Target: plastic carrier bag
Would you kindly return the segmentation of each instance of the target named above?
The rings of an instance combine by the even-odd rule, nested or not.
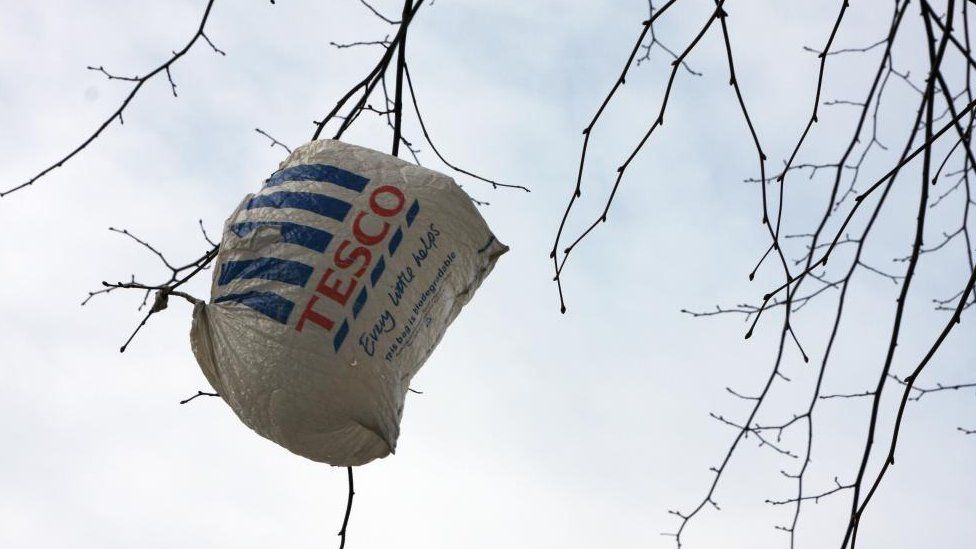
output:
[[[257,193],[247,195],[225,224],[213,276],[211,302],[194,307],[191,347],[208,381],[245,424],[264,437],[303,457],[337,466],[361,465],[394,452],[408,386],[455,318],[508,247],[498,242],[469,198],[450,177],[379,152],[333,140],[317,140],[294,150]]]

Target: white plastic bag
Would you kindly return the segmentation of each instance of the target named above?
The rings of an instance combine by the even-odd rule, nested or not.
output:
[[[332,140],[311,141],[293,152],[257,193],[248,195],[226,222],[214,270],[211,302],[195,306],[191,339],[193,351],[208,381],[245,424],[261,435],[306,458],[339,466],[360,465],[394,452],[408,384],[507,247],[497,241],[467,195],[449,177],[380,152]]]

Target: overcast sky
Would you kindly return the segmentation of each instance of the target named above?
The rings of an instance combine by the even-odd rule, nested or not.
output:
[[[561,316],[547,252],[575,177],[582,129],[617,75],[647,12],[644,0],[441,0],[421,10],[409,36],[408,58],[427,123],[442,152],[461,165],[533,192],[493,190],[476,181],[457,178],[471,195],[492,205],[480,209],[499,239],[511,247],[412,384],[423,395],[409,394],[396,455],[358,469],[348,548],[673,547],[674,509],[686,511],[700,501],[735,431],[709,418],[709,410],[740,420],[748,409],[724,389],[755,393],[771,369],[779,319],[771,315],[747,343],[741,318],[693,319],[679,312],[757,300],[782,275],[771,268],[750,285],[746,276],[767,245],[757,188],[742,179],[756,176],[756,159],[730,87],[721,37],[712,30],[689,61],[701,77],[679,71],[665,125],[629,171],[607,224],[580,248],[564,275],[569,312]],[[195,258],[206,248],[197,219],[214,235],[244,194],[254,191],[285,155],[253,131],[257,126],[295,147],[311,137],[313,125],[380,55],[380,48],[336,50],[328,43],[378,39],[393,32],[354,0],[217,1],[207,33],[226,58],[200,44],[173,68],[177,99],[163,79],[150,82],[126,111],[124,127],[114,123],[90,149],[31,188],[0,200],[0,441],[0,546],[13,548],[334,547],[346,497],[346,471],[300,458],[249,431],[220,399],[181,400],[208,386],[189,349],[190,308],[180,301],[153,318],[124,355],[117,350],[138,321],[141,295],[117,293],[78,305],[103,280],[163,277],[166,273],[147,252],[106,228],[128,228],[179,261]],[[78,144],[119,102],[129,87],[84,69],[90,64],[129,76],[157,64],[193,34],[204,0],[0,2],[0,188],[19,183]],[[965,547],[973,540],[976,436],[963,436],[957,426],[976,427],[972,392],[928,396],[909,408],[897,460],[862,523],[860,548]],[[752,2],[729,8],[740,81],[773,166],[779,166],[809,115],[818,59],[801,47],[821,45],[836,14],[836,4]],[[792,496],[793,484],[779,473],[799,465],[747,440],[735,457],[715,497],[723,511],[706,511],[686,531],[688,548],[784,547],[788,538],[772,526],[787,522],[792,510],[763,503]],[[657,112],[669,61],[658,52],[635,71],[594,138],[577,229],[598,214],[617,166]],[[861,274],[825,392],[859,392],[874,383],[898,286]],[[867,400],[823,404],[809,483],[812,492],[852,478],[866,425]],[[962,285],[957,254],[944,265],[935,260],[921,270],[910,326],[895,367],[902,374],[913,366],[942,321],[928,301]],[[849,494],[805,507],[799,533],[800,547],[838,546]],[[963,321],[921,383],[965,382],[974,358],[971,324]],[[840,47],[864,46],[884,36],[890,3],[854,3],[837,40]],[[879,264],[908,251],[914,179],[881,227]],[[829,110],[801,161],[826,161],[843,149],[848,111]],[[810,219],[823,210],[825,181],[793,179],[792,230],[808,233]],[[828,69],[826,100],[861,97],[870,63],[839,61]],[[703,21],[710,2],[694,0],[660,20],[660,36],[679,48]],[[832,301],[806,309],[797,324],[815,361],[822,351]],[[345,139],[386,151],[390,133],[377,121],[366,121]],[[814,372],[791,347],[783,368],[800,383]],[[895,88],[888,106],[896,116],[915,107],[912,91]],[[428,166],[441,169],[410,118],[405,129]],[[901,148],[905,124],[890,123],[891,149]],[[210,281],[200,276],[189,290],[204,298]],[[793,408],[772,406],[766,419],[782,419]],[[398,1],[386,0],[376,5],[396,15]],[[775,403],[790,404],[788,388]]]

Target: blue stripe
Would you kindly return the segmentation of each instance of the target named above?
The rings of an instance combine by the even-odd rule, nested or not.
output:
[[[482,248],[477,251],[477,253],[481,253],[487,250],[490,246],[495,240],[495,238],[493,234],[488,241]]]
[[[326,231],[307,226],[289,222],[255,221],[257,222],[243,222],[231,226],[230,230],[240,237],[246,236],[260,226],[271,226],[279,228],[283,242],[298,245],[319,252],[324,252],[331,241],[333,235]]]
[[[375,287],[385,269],[385,259],[381,256],[372,270],[370,275],[371,283],[372,287]]]
[[[412,225],[420,209],[419,203],[416,199],[408,210],[405,217],[406,221],[408,227]]]
[[[358,315],[362,308],[365,304],[367,300],[368,296],[367,292],[365,288],[363,288],[358,295],[354,302],[352,310],[354,318],[358,318]]]
[[[260,258],[252,260],[230,261],[222,264],[217,286],[223,286],[237,279],[258,279],[271,280],[299,286],[304,286],[312,274],[314,268],[301,262],[271,258]]]
[[[291,208],[309,211],[343,222],[352,206],[348,203],[330,196],[305,192],[293,192],[281,191],[265,195],[259,195],[250,199],[245,208],[249,210],[260,208]]]
[[[392,256],[401,243],[403,236],[402,229],[398,228],[391,238],[389,244],[389,252],[391,256]]]
[[[264,186],[269,187],[276,186],[291,181],[312,181],[335,184],[335,185],[359,192],[362,192],[369,181],[367,178],[337,167],[323,164],[307,164],[294,166],[280,170],[267,179]]]
[[[231,302],[239,303],[248,307],[280,323],[285,324],[294,306],[293,302],[278,295],[270,292],[262,292],[253,291],[242,293],[225,295],[214,299],[214,303]]]
[[[347,320],[343,320],[343,322],[335,337],[333,341],[334,349],[337,353],[345,340],[349,330],[349,325]]]

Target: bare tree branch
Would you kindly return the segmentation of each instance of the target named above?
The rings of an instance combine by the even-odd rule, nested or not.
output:
[[[94,70],[102,73],[111,80],[133,81],[134,85],[119,107],[106,119],[78,146],[56,162],[42,170],[24,182],[0,192],[0,198],[32,185],[37,181],[55,169],[62,166],[90,145],[116,119],[123,124],[123,113],[135,96],[145,84],[161,73],[165,73],[171,87],[172,93],[176,96],[176,87],[171,74],[171,67],[179,60],[202,38],[218,53],[225,54],[216,48],[204,34],[204,30],[210,15],[214,0],[208,0],[207,4],[197,30],[183,48],[173,52],[171,57],[151,71],[141,76],[129,77],[120,77],[111,74],[102,67],[88,67],[89,70]]]

